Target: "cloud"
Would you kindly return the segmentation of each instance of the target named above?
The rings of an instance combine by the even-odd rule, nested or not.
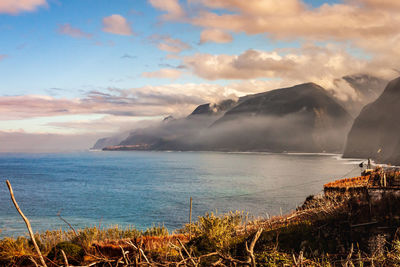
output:
[[[23,12],[32,12],[36,10],[40,7],[48,6],[46,0],[1,0],[0,3],[0,14],[3,13],[9,14],[16,15]]]
[[[73,27],[68,23],[60,25],[59,26],[57,30],[57,31],[59,34],[66,35],[76,38],[85,38],[89,39],[93,37],[93,35],[88,33],[83,32],[83,31],[78,28],[75,28]]]
[[[303,2],[296,0],[283,0],[279,1],[261,0],[250,0],[246,1],[234,0],[221,0],[217,1],[209,0],[191,0],[192,3],[200,3],[207,7],[214,9],[225,9],[246,14],[253,15],[294,15],[304,10],[305,6]]]
[[[149,40],[153,43],[155,43],[160,50],[171,53],[172,54],[177,54],[185,50],[187,50],[191,48],[192,47],[188,44],[178,39],[175,39],[167,35],[160,35],[154,34],[149,37]]]
[[[218,42],[229,42],[228,33],[244,33],[248,35],[263,35],[273,40],[291,41],[295,40],[307,43],[339,43],[352,46],[357,52],[366,55],[372,65],[382,66],[386,64],[392,68],[399,68],[392,59],[400,57],[400,2],[396,0],[346,0],[330,3],[326,2],[318,7],[314,7],[301,0],[284,0],[280,1],[262,0],[251,0],[247,1],[235,0],[188,0],[188,10],[178,11],[183,16],[170,16],[168,19],[204,28],[200,37],[200,43],[211,41]],[[179,10],[183,8],[178,1],[173,1]],[[153,5],[161,10],[161,6]]]
[[[218,29],[206,29],[201,32],[200,43],[201,44],[208,42],[223,43],[227,43],[232,42],[233,38],[231,37],[233,36],[228,33]]]
[[[8,55],[4,54],[0,54],[0,61],[1,61],[8,57]]]
[[[348,40],[367,39],[375,36],[386,37],[398,32],[399,20],[400,16],[396,10],[380,9],[375,6],[383,6],[383,4],[378,4],[378,0],[349,0],[342,4],[325,4],[317,8],[308,7],[300,0],[271,1],[267,0],[252,0],[244,2],[237,0],[223,0],[219,1],[203,0],[199,0],[204,6],[211,9],[198,14],[192,18],[192,23],[199,26],[216,28],[238,32],[244,32],[248,34],[267,34],[273,38],[282,39],[304,38],[310,40]],[[212,11],[217,8],[229,10],[233,12],[220,14]],[[397,6],[396,0],[388,1],[385,3]],[[368,5],[368,2],[376,5]]]
[[[359,0],[354,2],[358,2],[360,4],[364,4],[371,8],[390,9],[400,9],[400,2],[395,0]]]
[[[131,55],[127,53],[126,53],[120,57],[123,59],[137,59],[137,56]]]
[[[179,0],[149,0],[149,3],[154,7],[167,13],[162,16],[163,21],[164,20],[177,20],[182,19],[185,15],[185,13],[183,9],[179,4]]]
[[[58,96],[62,94],[63,93],[69,92],[68,91],[68,89],[59,88],[55,87],[51,88],[45,89],[46,93],[51,96]]]
[[[133,31],[127,20],[122,16],[117,14],[116,14],[111,15],[111,16],[103,18],[103,31],[108,33],[120,35],[124,35],[128,36],[133,34]]]
[[[303,79],[307,80],[311,76],[317,77],[321,76],[325,73],[335,73],[337,77],[352,71],[357,72],[365,65],[365,61],[354,57],[348,53],[343,48],[331,46],[317,46],[310,44],[298,49],[294,49],[281,51],[265,51],[249,49],[239,55],[228,55],[196,54],[192,56],[188,56],[184,58],[184,63],[198,76],[209,80],[226,79],[244,79],[267,78],[288,78],[298,80]],[[324,66],[324,68],[314,68],[317,66]]]
[[[174,80],[180,78],[182,74],[182,71],[175,69],[165,68],[157,71],[151,72],[145,72],[141,75],[144,77],[149,78],[163,78],[170,79]]]
[[[188,115],[198,105],[210,102],[215,103],[225,99],[234,98],[250,93],[254,93],[277,88],[283,84],[281,81],[274,80],[270,81],[261,81],[249,80],[247,81],[233,83],[226,85],[209,84],[205,83],[197,84],[193,83],[160,85],[161,86],[147,86],[136,88],[126,89],[110,88],[105,91],[93,91],[87,92],[85,97],[72,99],[38,95],[6,96],[0,96],[0,120],[14,120],[43,117],[48,117],[72,115],[99,114],[118,116],[138,117],[147,116],[164,116],[172,114],[177,117]]]
[[[354,90],[342,84],[340,85],[334,82],[338,78],[351,74],[358,73],[371,73],[380,77],[393,77],[395,74],[391,67],[384,64],[372,63],[365,59],[356,57],[347,51],[346,47],[330,44],[322,46],[317,46],[311,43],[303,46],[297,49],[284,49],[273,51],[265,51],[249,49],[238,55],[227,55],[197,54],[190,56],[184,57],[184,63],[195,75],[208,80],[228,79],[233,80],[241,80],[265,78],[279,79],[285,82],[281,84],[296,84],[308,82],[314,82],[324,87],[329,90],[333,90],[337,97],[344,100],[355,97]]]

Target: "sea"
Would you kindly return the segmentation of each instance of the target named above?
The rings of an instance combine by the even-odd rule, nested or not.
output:
[[[232,211],[243,211],[250,218],[265,217],[289,212],[302,204],[307,196],[322,193],[324,183],[340,178],[358,176],[360,159],[343,159],[337,154],[255,153],[187,152],[164,152],[142,151],[108,152],[89,152],[49,154],[0,154],[0,237],[26,235],[27,231],[24,223],[12,203],[6,183],[7,178],[12,185],[16,199],[21,209],[29,219],[35,232],[58,229],[68,230],[68,226],[60,219],[59,215],[76,228],[95,226],[107,227],[118,225],[122,227],[133,226],[142,230],[155,225],[163,225],[171,231],[178,229],[189,221],[190,198],[192,198],[192,216],[194,221],[200,216],[211,212],[222,214]]]

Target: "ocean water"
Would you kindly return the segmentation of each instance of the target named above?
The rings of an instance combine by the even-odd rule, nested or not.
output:
[[[9,179],[13,187],[16,198],[22,210],[30,220],[34,231],[42,231],[48,229],[68,228],[57,216],[58,212],[76,228],[95,225],[108,226],[117,224],[122,226],[133,225],[141,230],[154,225],[163,224],[170,230],[176,229],[188,222],[189,206],[189,198],[193,197],[193,219],[208,212],[216,211],[221,214],[233,210],[247,211],[250,216],[261,216],[272,215],[290,211],[303,202],[308,195],[321,193],[324,183],[340,178],[359,175],[358,160],[342,160],[339,155],[310,154],[228,153],[206,152],[87,152],[70,154],[0,154],[0,237],[22,235],[26,234],[25,225],[12,204],[5,181]]]

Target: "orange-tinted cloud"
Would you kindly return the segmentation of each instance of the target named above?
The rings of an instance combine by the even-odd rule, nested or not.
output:
[[[226,32],[219,29],[206,29],[201,32],[200,41],[201,44],[208,42],[223,43],[227,43],[232,42],[233,38],[232,35]]]
[[[180,5],[178,0],[149,0],[149,3],[154,7],[167,13],[162,16],[162,19],[167,20],[177,20],[182,19],[185,15],[185,13],[183,9]]]
[[[247,81],[222,85],[202,83],[202,84],[189,83],[181,84],[172,84],[156,86],[146,86],[138,88],[126,89],[115,89],[111,88],[105,92],[95,91],[88,92],[86,97],[73,99],[36,95],[12,96],[0,96],[0,120],[11,120],[46,117],[82,114],[101,114],[117,116],[139,117],[146,116],[163,116],[173,114],[178,117],[188,115],[197,105],[209,102],[214,103],[226,99],[276,88],[283,84],[279,81],[252,81]]]
[[[175,69],[165,68],[157,71],[151,72],[145,72],[141,75],[144,77],[149,78],[161,78],[170,79],[174,80],[180,78],[182,74],[182,71]]]
[[[11,14],[15,15],[24,12],[31,12],[36,10],[40,7],[48,6],[47,5],[47,1],[45,0],[1,0],[0,3],[0,14],[3,13]]]
[[[336,45],[317,46],[312,44],[308,44],[298,49],[288,49],[273,51],[263,51],[250,49],[238,55],[226,55],[198,54],[184,57],[184,63],[195,75],[208,80],[228,79],[233,80],[244,80],[264,78],[280,79],[284,85],[312,82],[319,84],[329,90],[333,90],[337,97],[343,99],[355,97],[354,91],[345,84],[338,85],[333,81],[346,75],[357,73],[368,73],[377,75],[383,77],[391,77],[394,73],[390,65],[374,63],[373,65],[366,59],[361,59],[352,55],[343,47]]]
[[[168,35],[160,35],[154,34],[149,37],[150,42],[154,43],[157,47],[159,49],[166,52],[170,53],[170,55],[174,55],[178,54],[183,51],[190,49],[191,47],[190,45],[184,42],[179,39],[173,38]]]
[[[209,10],[200,13],[193,17],[191,21],[193,24],[204,27],[210,27],[239,32],[244,32],[250,34],[267,34],[272,37],[280,39],[284,38],[288,39],[301,38],[312,40],[347,40],[367,38],[378,36],[384,37],[393,35],[399,32],[400,16],[396,10],[380,9],[375,7],[385,5],[379,4],[377,0],[370,0],[348,1],[343,4],[325,4],[317,8],[307,7],[301,0],[286,0],[280,1],[258,0],[243,1],[237,0],[223,0],[219,1],[203,0],[198,0]],[[215,8],[229,10],[234,12],[220,14],[213,11]],[[386,0],[384,4],[397,6],[397,0]],[[376,4],[372,6],[369,4]]]
[[[65,24],[59,25],[57,31],[59,34],[66,35],[76,38],[88,38],[88,39],[92,38],[93,35],[88,33],[83,32],[81,29],[72,27],[69,23],[67,23]]]
[[[133,31],[127,20],[122,16],[117,14],[113,14],[113,15],[103,18],[103,31],[108,33],[120,35],[124,35],[128,36],[133,34]]]

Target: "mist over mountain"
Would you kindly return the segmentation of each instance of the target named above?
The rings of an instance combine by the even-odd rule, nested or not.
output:
[[[274,90],[263,93],[241,97],[238,101],[230,100],[223,101],[217,104],[208,104],[200,105],[186,118],[165,120],[152,126],[133,131],[129,136],[115,147],[107,148],[111,150],[115,149],[168,150],[202,150],[235,151],[273,151],[280,152],[284,151],[317,152],[327,151],[332,152],[341,152],[344,144],[345,137],[353,119],[348,112],[329,95],[325,89],[313,83],[307,83],[292,87]]]
[[[390,163],[400,165],[400,106],[400,77],[389,83],[377,100],[369,104],[363,108],[360,114],[355,120],[351,130],[348,135],[348,139],[344,153],[344,157],[372,158],[380,162]]]
[[[161,121],[163,122],[155,123],[151,126],[137,129],[132,132],[123,138],[116,136],[98,140],[94,148],[99,149],[115,146],[131,146],[131,148],[140,149],[148,149],[157,147],[157,149],[161,149],[162,146],[168,143],[170,147],[172,143],[179,143],[179,145],[182,149],[184,139],[186,144],[191,142],[187,140],[194,136],[203,129],[208,128],[214,121],[222,116],[224,112],[238,103],[234,100],[229,99],[219,102],[221,103],[208,103],[200,105],[190,114],[185,118],[181,118],[177,119],[172,116],[167,116]]]
[[[213,132],[225,133],[214,139],[214,145],[222,149],[245,150],[292,151],[316,152],[321,151],[340,151],[344,144],[344,138],[352,119],[346,110],[327,94],[325,89],[313,83],[307,83],[291,87],[275,90],[250,96],[225,113],[223,117],[216,121],[211,127]]]
[[[339,83],[344,82],[354,91],[354,95],[350,98],[339,102],[347,109],[349,113],[356,117],[364,106],[376,100],[382,93],[386,86],[389,81],[369,74],[355,74],[345,76],[338,80]],[[339,87],[344,85],[338,84]]]

